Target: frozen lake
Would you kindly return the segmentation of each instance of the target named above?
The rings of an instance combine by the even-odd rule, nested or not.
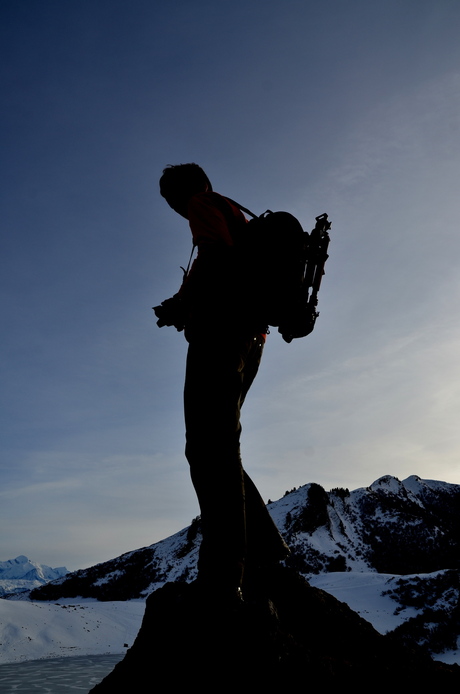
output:
[[[108,655],[80,656],[29,661],[0,665],[0,694],[20,693],[27,694],[68,694],[75,692],[86,694],[109,673],[125,655],[110,654]]]

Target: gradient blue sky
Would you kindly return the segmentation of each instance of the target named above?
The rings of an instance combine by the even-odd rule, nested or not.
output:
[[[317,327],[311,336],[287,346],[275,331],[269,336],[261,371],[244,408],[243,457],[265,500],[308,482],[356,489],[386,474],[460,482],[459,188],[460,172],[460,8],[459,0],[169,0],[3,0],[0,5],[2,110],[1,218],[2,432],[0,507],[2,561],[24,554],[45,564],[82,568],[154,542],[184,527],[199,512],[183,453],[182,389],[186,343],[174,329],[157,329],[151,307],[176,291],[192,245],[187,223],[170,210],[158,194],[158,177],[167,163],[200,162],[218,190],[261,214],[266,208],[291,210],[309,230],[316,215],[327,212],[333,222],[330,254],[321,291]]]

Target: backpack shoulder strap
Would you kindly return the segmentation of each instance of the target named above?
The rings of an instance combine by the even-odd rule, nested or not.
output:
[[[243,212],[249,215],[254,218],[257,218],[257,215],[252,212],[248,209],[244,207],[237,202],[230,198],[226,196],[222,196],[229,202],[235,206]]]

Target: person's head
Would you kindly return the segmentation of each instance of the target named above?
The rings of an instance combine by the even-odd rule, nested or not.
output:
[[[194,195],[201,192],[212,191],[212,186],[207,176],[201,167],[194,163],[173,165],[165,168],[160,179],[160,193],[166,200],[172,209],[173,209],[187,219],[187,208],[190,198]]]

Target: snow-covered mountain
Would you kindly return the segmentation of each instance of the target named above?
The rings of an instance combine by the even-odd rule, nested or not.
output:
[[[426,573],[448,568],[460,568],[460,486],[432,480],[423,480],[414,475],[403,481],[391,476],[384,476],[368,487],[350,492],[346,489],[336,488],[327,493],[317,484],[306,485],[285,495],[283,499],[269,506],[274,519],[288,541],[299,571],[305,574],[333,571],[373,571],[396,574]]]
[[[268,505],[269,511],[291,548],[290,564],[305,576],[330,572],[367,571],[402,575],[433,572],[446,569],[460,569],[460,486],[412,476],[402,482],[391,476],[384,476],[368,487],[351,491],[337,487],[327,493],[319,484],[311,483],[285,493],[284,497]],[[201,538],[199,517],[187,528],[151,546],[133,551],[85,570],[77,571],[33,591],[32,599],[50,599],[81,596],[107,600],[123,600],[144,597],[167,581],[189,581],[195,579],[198,551]]]
[[[4,561],[0,561],[0,597],[7,594],[29,591],[47,583],[48,582],[65,576],[68,572],[65,567],[52,568],[46,565],[39,564],[29,559],[22,554],[14,559]]]
[[[403,481],[391,476],[384,476],[368,487],[351,491],[339,488],[326,492],[319,484],[311,483],[285,493],[284,497],[268,505],[272,516],[291,547],[290,565],[311,581],[312,585],[319,585],[330,576],[374,575],[382,577],[380,595],[394,604],[394,620],[389,630],[397,629],[402,639],[425,645],[431,653],[439,653],[446,649],[455,651],[460,630],[459,586],[460,542],[460,486],[412,476]],[[200,519],[195,519],[189,527],[154,545],[127,553],[113,560],[67,575],[32,591],[30,597],[34,600],[56,600],[80,597],[102,600],[127,600],[145,597],[168,581],[192,581],[195,577],[200,538]],[[360,614],[372,613],[372,606],[361,605]]]

